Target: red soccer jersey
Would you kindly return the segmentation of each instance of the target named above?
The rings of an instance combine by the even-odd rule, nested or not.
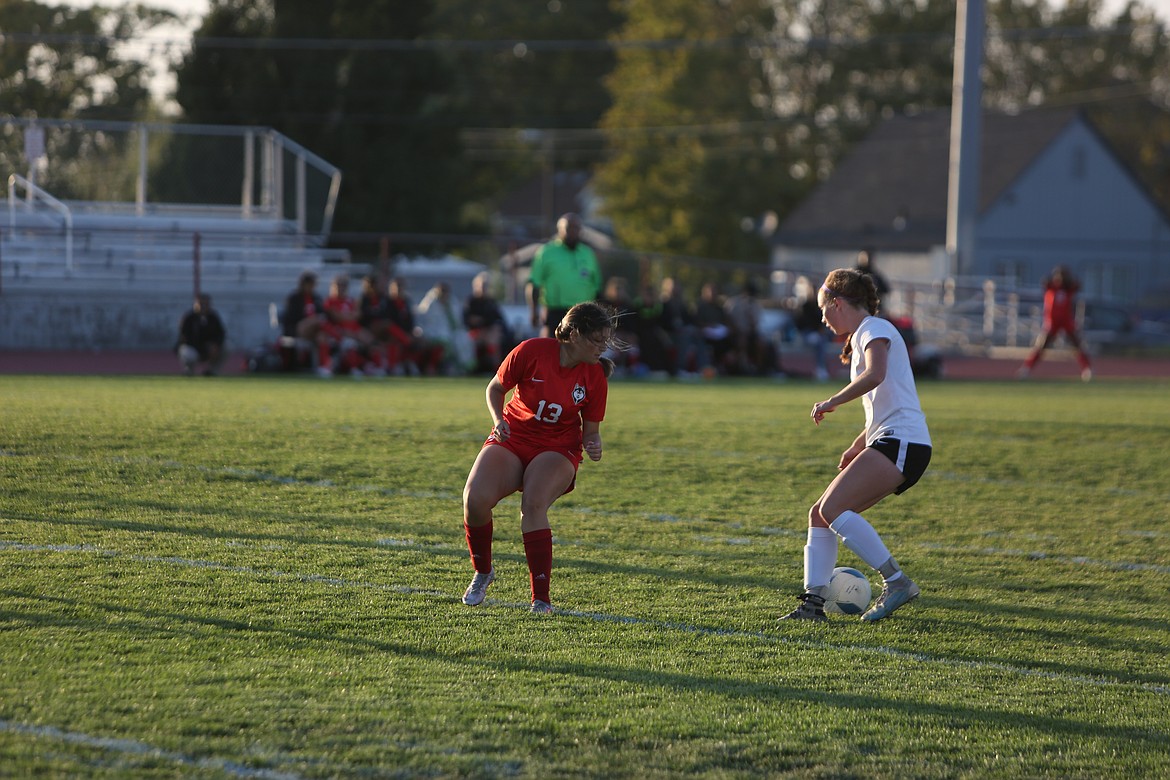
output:
[[[329,297],[324,301],[323,306],[326,311],[336,316],[336,321],[332,324],[339,329],[345,331],[355,331],[361,329],[356,320],[357,312],[356,303],[352,298],[344,297]]]
[[[1065,327],[1073,324],[1075,317],[1074,298],[1077,291],[1075,287],[1068,287],[1064,285],[1049,284],[1045,289],[1044,312],[1045,327]]]
[[[560,366],[560,344],[555,338],[533,338],[523,342],[510,352],[501,365],[496,375],[506,391],[516,388],[504,408],[504,416],[511,428],[511,435],[519,441],[552,449],[564,448],[579,451],[582,445],[582,420],[601,422],[604,418],[607,399],[607,382],[602,365],[584,363],[568,368]]]

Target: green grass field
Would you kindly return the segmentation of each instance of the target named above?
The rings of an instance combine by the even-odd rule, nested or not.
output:
[[[490,422],[483,403],[484,380],[319,381],[255,376],[225,379],[0,377],[0,777],[398,778],[403,777],[925,777],[1165,777],[1170,775],[1170,387],[1166,382],[930,383],[919,388],[937,446],[932,468],[917,488],[866,513],[924,592],[917,602],[877,625],[839,617],[828,626],[776,624],[801,586],[805,515],[863,420],[859,403],[845,407],[815,428],[807,413],[829,386],[806,383],[615,384],[611,389],[603,462],[582,464],[577,489],[554,506],[554,616],[531,616],[515,497],[497,509],[495,555],[498,578],[482,608],[458,603],[471,572],[461,528],[461,485]],[[865,566],[842,546],[841,565]]]

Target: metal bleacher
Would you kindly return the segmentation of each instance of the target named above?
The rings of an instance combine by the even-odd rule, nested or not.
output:
[[[0,135],[0,168],[7,180],[7,209],[0,223],[0,349],[162,349],[173,345],[178,320],[197,291],[209,293],[227,323],[233,347],[250,347],[272,338],[269,305],[281,302],[305,269],[326,278],[351,262],[348,251],[326,247],[340,182],[340,171],[283,136],[268,129],[122,123],[54,123],[41,120]],[[164,146],[176,138],[193,138],[221,149],[219,154],[201,155],[208,165],[222,165],[218,192],[207,192],[206,203],[181,203],[150,200],[151,166]],[[113,152],[100,157],[77,151],[98,145],[87,136],[121,141]],[[45,154],[27,159],[29,150],[5,148],[15,138]],[[27,174],[13,171],[17,159],[28,165]],[[80,187],[75,178],[92,184]]]

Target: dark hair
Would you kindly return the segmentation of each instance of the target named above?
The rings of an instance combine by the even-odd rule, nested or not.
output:
[[[1067,266],[1057,265],[1043,281],[1045,287],[1050,286],[1059,278],[1061,289],[1071,292],[1078,292],[1080,286],[1078,281]]]
[[[584,336],[588,336],[605,331],[611,332],[606,344],[620,350],[624,347],[614,339],[612,334],[617,328],[620,314],[613,306],[597,301],[590,301],[577,304],[570,308],[555,329],[554,334],[558,341],[567,342],[575,331]],[[615,367],[613,361],[605,356],[599,359],[607,378],[612,375]]]
[[[863,307],[871,315],[876,315],[880,302],[874,281],[870,275],[854,269],[837,269],[830,272],[820,290],[829,298],[842,300],[851,305]],[[841,362],[848,365],[851,361],[852,349],[851,339],[846,339],[840,357]]]

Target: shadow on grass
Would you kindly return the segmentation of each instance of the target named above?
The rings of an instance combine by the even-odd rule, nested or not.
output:
[[[1046,735],[1056,735],[1074,742],[1108,740],[1154,754],[1166,753],[1165,733],[1161,730],[1112,725],[1069,717],[1038,715],[995,706],[993,701],[982,707],[934,703],[917,698],[908,701],[856,692],[837,692],[762,681],[746,677],[702,675],[588,662],[493,656],[490,668],[526,677],[570,678],[721,698],[766,702],[769,707],[806,707],[810,703],[853,712],[870,712],[874,718],[932,719],[944,724],[965,723],[991,730],[1024,730]],[[355,653],[385,653],[463,668],[471,677],[483,673],[484,659],[475,652],[455,653],[376,638],[343,634],[332,630],[291,628],[270,623],[201,616],[3,589],[3,596],[66,609],[106,612],[117,617],[117,625],[96,619],[66,618],[46,612],[7,610],[3,617],[37,626],[64,625],[72,628],[173,636],[184,633],[207,639],[207,628],[233,635],[238,641],[254,642],[258,636],[268,638],[278,645],[288,643],[288,650],[305,655],[305,642],[342,651],[346,656]],[[139,621],[127,621],[127,615],[138,615]],[[159,626],[153,621],[165,621],[172,626]]]
[[[919,606],[931,608],[931,617],[917,616],[916,621],[929,620],[939,633],[983,635],[1001,633],[1004,647],[1011,647],[1014,638],[1047,646],[1073,646],[1136,658],[1140,653],[1162,658],[1170,648],[1166,638],[1167,622],[1104,609],[1090,617],[1097,627],[1112,626],[1127,632],[1124,637],[1097,630],[1086,630],[1086,613],[1077,610],[998,603],[992,608],[984,602],[942,598],[929,592]],[[315,514],[303,519],[322,529],[322,535],[252,532],[142,521],[38,516],[8,512],[7,517],[30,522],[197,537],[221,542],[239,540],[257,543],[282,543],[339,548],[388,555],[400,549],[467,562],[461,530],[452,529],[450,548],[423,542],[390,548],[376,540],[337,538],[337,526]],[[557,554],[556,567],[584,575],[659,582],[669,585],[701,585],[739,593],[746,589],[774,591],[778,583],[772,578],[707,573],[700,575],[691,570],[607,562]],[[1036,671],[1116,680],[1118,670],[1032,659],[1008,659],[959,655],[952,658],[972,663],[1020,665]],[[518,540],[510,537],[496,549],[495,558],[523,568],[526,560],[519,550]],[[1126,669],[1124,679],[1156,686],[1170,685],[1168,678],[1136,669]],[[226,520],[228,525],[263,522],[266,516],[240,510],[236,519],[208,509],[205,514]],[[1009,618],[1036,622],[1037,626],[988,626],[989,615],[999,621]],[[300,519],[272,511],[266,518],[282,524],[296,523]],[[1158,632],[1160,636],[1133,638],[1134,629]],[[158,502],[157,509],[164,514],[177,512],[174,506]],[[618,547],[632,553],[646,553],[645,546]],[[369,528],[350,523],[355,533],[369,533]],[[138,502],[139,506],[150,509],[150,502]],[[735,553],[728,551],[728,561]]]

